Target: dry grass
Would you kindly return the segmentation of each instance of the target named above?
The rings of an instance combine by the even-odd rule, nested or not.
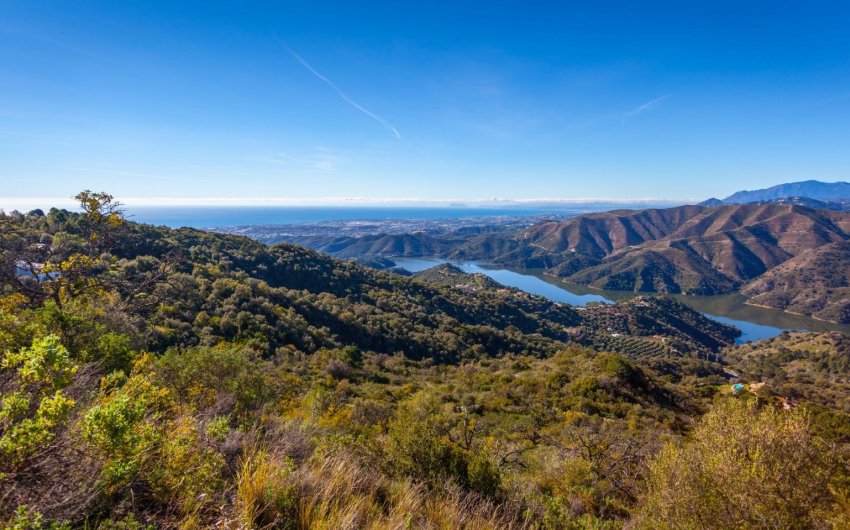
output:
[[[294,469],[290,461],[261,449],[246,452],[237,480],[233,517],[227,527],[245,529],[290,528],[294,530],[391,530],[399,529],[470,530],[523,529],[517,513],[510,513],[477,495],[464,492],[449,484],[439,493],[405,480],[390,478],[378,470],[369,467],[348,453],[315,457]]]
[[[235,510],[239,528],[271,528],[286,527],[292,516],[292,510],[295,501],[290,480],[290,466],[285,462],[276,461],[268,452],[261,448],[256,448],[246,452],[242,460],[241,467],[237,477],[235,499]]]

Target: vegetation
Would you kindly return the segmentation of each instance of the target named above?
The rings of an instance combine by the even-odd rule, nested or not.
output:
[[[0,520],[5,528],[573,528],[713,528],[718,527],[845,528],[850,522],[846,437],[840,427],[845,404],[839,391],[825,392],[789,413],[780,408],[778,394],[731,396],[722,365],[714,361],[721,350],[743,378],[765,364],[748,350],[729,347],[735,332],[667,299],[643,298],[577,310],[443,267],[429,278],[408,278],[329,258],[292,245],[268,247],[244,238],[132,224],[123,219],[120,206],[108,194],[83,192],[80,214],[58,210],[0,215]],[[847,366],[827,348],[811,362],[835,378],[847,378]],[[785,384],[803,384],[794,371],[784,369]]]
[[[830,528],[834,500],[829,490],[835,464],[830,452],[822,441],[811,436],[806,415],[800,412],[786,412],[770,407],[758,409],[754,401],[729,400],[717,406],[701,420],[690,441],[682,446],[671,444],[664,448],[650,466],[645,503],[642,508],[643,524],[658,529],[699,528],[725,529],[756,528]]]
[[[544,273],[575,283],[608,290],[708,295],[741,292],[749,298],[749,302],[840,323],[850,322],[850,281],[847,264],[850,256],[850,212],[836,204],[838,211],[821,208],[826,204],[793,199],[750,204],[719,204],[709,201],[711,207],[689,205],[663,209],[623,210],[586,214],[559,221],[544,221],[527,228],[502,228],[475,234],[451,231],[354,237],[318,236],[293,240],[336,256],[374,260],[378,257],[439,255],[461,260],[487,260],[507,266],[544,269]]]

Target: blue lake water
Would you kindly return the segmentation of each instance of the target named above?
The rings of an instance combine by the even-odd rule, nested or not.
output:
[[[575,293],[544,280],[536,275],[519,273],[514,271],[491,266],[478,262],[456,262],[451,263],[468,273],[482,273],[504,285],[517,288],[530,293],[545,297],[551,300],[576,306],[582,306],[592,302],[610,302],[610,299],[601,294],[583,293]],[[446,260],[435,258],[399,258],[391,258],[400,267],[412,272],[422,271],[446,262]]]
[[[809,329],[804,327],[796,328],[783,328],[741,320],[705,313],[703,313],[707,316],[722,323],[736,327],[742,331],[742,335],[736,340],[736,343],[744,343],[748,341],[754,341],[777,336],[787,329],[790,330],[798,330],[803,331]]]
[[[738,295],[701,296],[667,295],[677,299],[692,308],[718,321],[738,328],[743,332],[736,342],[741,343],[775,337],[786,330],[805,330],[820,331],[835,330],[850,334],[850,325],[831,324],[802,316],[788,314],[780,311],[746,305],[744,296]],[[609,291],[598,290],[564,282],[544,275],[540,271],[507,269],[481,262],[451,262],[468,273],[482,273],[504,285],[545,297],[551,300],[580,307],[593,302],[607,303],[636,295],[631,292]],[[439,258],[414,258],[398,257],[392,259],[399,266],[414,273],[447,262]]]

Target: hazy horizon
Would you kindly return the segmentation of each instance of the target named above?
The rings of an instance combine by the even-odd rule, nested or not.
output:
[[[400,199],[392,198],[309,198],[299,199],[277,198],[165,198],[115,197],[122,205],[140,208],[194,207],[323,207],[356,208],[360,207],[415,208],[441,208],[478,209],[537,207],[541,208],[601,204],[615,204],[677,205],[698,202],[704,199],[694,198],[683,200],[656,198],[615,199],[609,198],[584,198],[496,199],[465,200],[459,199],[435,199],[431,200],[415,198]],[[18,198],[0,197],[0,209],[10,210],[15,209],[55,207],[60,208],[76,208],[79,203],[72,198],[58,197],[22,197]]]

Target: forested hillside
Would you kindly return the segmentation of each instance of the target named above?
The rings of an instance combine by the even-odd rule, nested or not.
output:
[[[842,347],[834,355],[818,351],[812,366],[826,367],[834,385],[809,401],[805,392],[783,395],[789,383],[810,384],[779,361],[731,345],[736,332],[671,300],[645,297],[577,310],[445,266],[413,279],[339,260],[293,245],[266,246],[246,238],[129,223],[109,194],[80,193],[81,214],[58,210],[0,215],[0,517],[8,528],[741,528],[843,528],[850,523],[845,402],[837,393],[847,376]],[[773,395],[729,392],[732,373],[756,383],[772,364],[784,370]],[[778,405],[785,396],[801,405],[787,412]]]

